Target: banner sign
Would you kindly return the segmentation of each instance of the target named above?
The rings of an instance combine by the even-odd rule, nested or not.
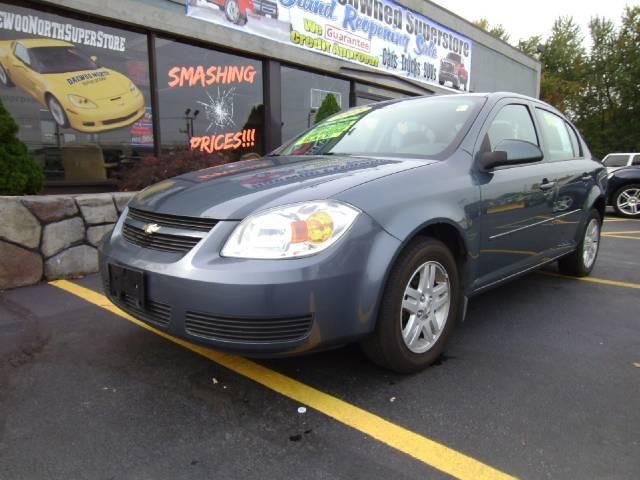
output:
[[[452,31],[432,20],[391,0],[188,0],[187,5],[187,15],[248,33],[355,63],[427,84],[444,86],[465,91],[469,90],[472,42],[469,38]]]

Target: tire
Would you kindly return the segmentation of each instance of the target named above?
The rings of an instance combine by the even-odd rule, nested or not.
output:
[[[8,73],[2,64],[0,64],[0,85],[4,86],[5,87],[13,87],[14,85],[9,76]]]
[[[435,239],[421,237],[410,243],[400,255],[390,273],[383,293],[375,329],[372,334],[361,342],[361,346],[370,360],[383,367],[401,373],[410,373],[422,370],[434,363],[441,355],[449,338],[455,327],[461,308],[461,289],[456,261],[449,249],[441,242]],[[422,276],[421,268],[424,272],[429,272],[432,267],[436,281],[431,288],[423,288],[421,293],[420,282],[423,278],[428,280],[429,275]],[[448,305],[437,306],[444,298],[445,285],[448,289]],[[413,317],[413,324],[423,325],[414,331],[410,326]],[[413,344],[405,338],[405,331],[408,337],[415,337]],[[426,293],[430,290],[440,290],[431,296]],[[404,308],[409,303],[414,315]],[[409,287],[415,296],[407,296]]]
[[[224,6],[224,10],[226,18],[232,23],[239,25],[243,25],[246,21],[246,18],[243,24],[242,19],[243,16],[241,10],[240,12],[240,7],[237,0],[225,0]]]
[[[622,187],[616,191],[611,202],[617,214],[627,218],[636,218],[640,217],[640,184],[630,184]],[[624,197],[625,193],[628,197]]]
[[[575,251],[559,260],[559,269],[562,274],[579,277],[584,277],[590,274],[596,262],[599,249],[602,220],[598,211],[593,208],[590,212],[584,227],[581,233],[581,241]],[[587,256],[585,249],[591,249],[591,255]],[[594,234],[590,229],[595,227],[597,230]]]
[[[62,128],[69,128],[69,123],[67,115],[64,109],[60,103],[55,96],[49,94],[47,97],[47,104],[48,108],[56,123]]]

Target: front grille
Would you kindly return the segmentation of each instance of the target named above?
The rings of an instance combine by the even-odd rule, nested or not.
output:
[[[169,323],[171,314],[171,309],[169,305],[151,300],[147,300],[143,309],[139,308],[132,297],[126,295],[122,298],[116,299],[116,303],[126,311],[146,322],[159,327],[167,327]]]
[[[205,218],[180,216],[150,212],[133,208],[129,208],[128,218],[134,219],[146,223],[155,223],[161,226],[171,227],[179,229],[208,232],[217,224],[217,220]]]
[[[453,73],[454,69],[454,66],[450,63],[446,62],[441,64],[441,71],[444,72],[449,73]]]
[[[192,249],[201,239],[196,237],[184,236],[159,233],[147,234],[141,229],[126,223],[124,223],[122,233],[124,238],[131,243],[143,247],[168,252],[185,253]]]
[[[130,119],[136,115],[139,112],[135,111],[130,114],[122,117],[104,120],[102,123],[104,125],[110,125],[122,122]]]
[[[214,340],[262,343],[293,341],[302,339],[309,334],[313,320],[312,315],[297,317],[289,317],[270,319],[255,319],[224,317],[201,313],[187,312],[185,318],[185,327],[187,332],[193,335]]]

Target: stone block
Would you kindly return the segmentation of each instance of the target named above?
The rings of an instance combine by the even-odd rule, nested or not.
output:
[[[113,199],[115,204],[117,208],[118,213],[121,213],[125,208],[131,199],[135,196],[137,192],[118,192],[113,194]]]
[[[58,196],[29,196],[22,199],[22,203],[43,222],[47,223],[71,217],[77,214],[78,209],[72,197]]]
[[[87,237],[88,241],[91,245],[96,246],[101,242],[103,238],[113,230],[114,224],[108,225],[101,225],[89,227],[87,230]]]
[[[97,249],[87,245],[81,245],[70,248],[46,260],[45,265],[45,275],[48,280],[98,272],[98,262]]]
[[[94,195],[81,195],[76,197],[76,201],[87,224],[114,223],[117,219],[117,213],[111,194],[96,194]]]
[[[46,258],[53,256],[71,245],[84,239],[84,223],[80,217],[75,217],[70,219],[48,224],[44,228],[41,251]]]
[[[9,243],[0,241],[0,289],[7,289],[35,284],[41,280],[43,273],[43,263],[41,255]]]
[[[14,243],[30,248],[37,248],[40,242],[41,226],[37,219],[20,201],[19,197],[8,197],[4,196],[0,198],[0,236]]]

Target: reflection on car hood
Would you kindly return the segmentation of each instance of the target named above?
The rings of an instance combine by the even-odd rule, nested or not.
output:
[[[136,208],[168,214],[190,216],[200,216],[218,219],[242,219],[254,211],[291,203],[328,198],[350,188],[375,179],[409,169],[425,166],[435,162],[431,160],[344,156],[299,156],[295,157],[265,157],[261,159],[234,163],[193,172],[161,182],[142,191],[133,199],[130,205]]]

